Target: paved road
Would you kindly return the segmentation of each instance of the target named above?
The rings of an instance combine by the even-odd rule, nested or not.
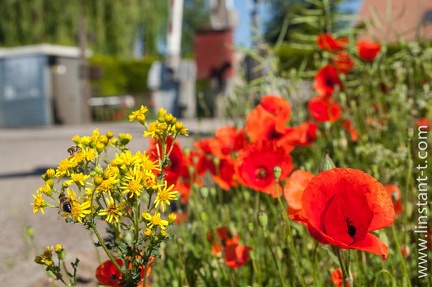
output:
[[[59,161],[67,156],[66,149],[72,145],[71,138],[75,135],[90,135],[96,127],[102,134],[111,129],[114,133],[127,132],[133,134],[133,140],[129,147],[133,150],[144,150],[147,146],[147,140],[142,137],[142,127],[137,123],[122,123],[108,124],[104,123],[78,126],[62,126],[10,129],[0,129],[0,275],[0,286],[23,287],[55,286],[47,280],[42,266],[36,265],[33,261],[35,255],[41,253],[46,245],[54,245],[61,242],[68,253],[68,258],[71,262],[77,257],[81,258],[79,273],[85,279],[93,279],[94,270],[97,265],[95,250],[91,244],[87,231],[77,224],[67,224],[58,215],[55,209],[47,209],[45,215],[38,214],[34,215],[30,204],[33,200],[32,195],[43,183],[40,176],[48,167],[56,167]],[[189,128],[197,138],[202,133],[210,133],[220,126],[225,125],[225,120],[214,120],[196,121],[184,121],[185,126]],[[183,146],[190,145],[193,136],[180,140]],[[31,226],[34,231],[34,238],[30,238],[26,231]],[[80,286],[96,286],[94,282]]]

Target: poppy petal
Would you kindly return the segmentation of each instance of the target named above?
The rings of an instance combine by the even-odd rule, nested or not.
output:
[[[357,243],[352,245],[351,248],[363,251],[368,252],[381,256],[383,260],[387,259],[388,253],[388,248],[379,238],[374,235],[369,233],[366,236],[362,241],[357,242]]]

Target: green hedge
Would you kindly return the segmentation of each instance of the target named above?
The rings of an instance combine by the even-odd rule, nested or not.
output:
[[[152,63],[158,58],[150,57],[138,60],[123,60],[108,56],[98,55],[94,55],[90,60],[90,65],[102,68],[102,77],[96,80],[92,80],[92,87],[94,88],[95,92],[94,96],[109,96],[129,94],[144,94],[148,92],[147,82],[148,72]]]

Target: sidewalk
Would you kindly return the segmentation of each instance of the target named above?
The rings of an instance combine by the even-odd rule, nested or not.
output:
[[[130,123],[123,123],[99,123],[77,126],[58,126],[9,129],[0,129],[0,193],[3,197],[0,203],[0,268],[0,280],[2,286],[21,287],[53,286],[46,278],[43,266],[39,266],[33,262],[35,255],[43,252],[45,246],[62,243],[68,253],[68,261],[74,261],[76,257],[80,257],[79,273],[83,280],[94,280],[94,271],[97,265],[95,250],[90,241],[88,232],[79,224],[66,224],[62,218],[58,216],[57,211],[52,209],[46,209],[46,215],[33,214],[31,203],[33,199],[32,194],[44,183],[40,177],[48,167],[56,167],[59,161],[67,157],[67,150],[73,143],[70,139],[75,135],[90,135],[97,127],[102,134],[111,129],[116,135],[120,132],[132,134],[133,139],[129,147],[133,150],[143,150],[147,148],[148,141],[142,137],[143,127],[136,122]],[[189,146],[195,138],[210,135],[219,127],[229,124],[226,119],[216,119],[192,120],[186,119],[182,122],[190,131],[191,136],[179,138],[182,147]],[[31,227],[34,231],[34,239],[30,238],[25,231]],[[90,284],[82,284],[78,286],[95,286],[94,282]]]

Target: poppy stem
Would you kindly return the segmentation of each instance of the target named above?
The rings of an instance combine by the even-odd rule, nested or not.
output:
[[[401,260],[399,261],[401,262],[404,274],[404,278],[405,276],[407,278],[408,286],[412,287],[412,286],[409,274],[405,263],[405,259],[404,259],[401,251],[401,247],[396,233],[395,224],[391,224],[392,234],[394,238],[396,246],[396,250],[398,250],[397,255],[398,253]]]
[[[349,255],[345,265],[343,258],[342,259],[343,255],[341,249],[339,248],[334,247],[333,249],[335,252],[337,256],[342,273],[342,278],[343,286],[346,287],[347,287],[346,283],[347,285],[346,279],[349,278]]]
[[[272,255],[274,261],[276,265],[277,270],[279,278],[283,287],[285,287],[285,281],[282,275],[279,264],[278,263],[279,260],[278,259],[272,248],[271,242],[270,244],[267,234],[266,236],[265,234],[265,240]],[[265,233],[268,231],[264,230]]]
[[[298,272],[297,273],[299,277],[300,282],[303,287],[307,286],[306,285],[303,277],[301,268],[297,253],[297,250],[294,245],[292,233],[290,223],[290,221],[288,217],[287,212],[282,203],[281,199],[282,195],[279,194],[281,188],[279,185],[279,181],[277,176],[275,179],[275,186],[277,198],[280,207],[283,215],[283,217],[286,223],[287,227],[288,236],[286,236],[290,251],[292,252],[296,266]]]

